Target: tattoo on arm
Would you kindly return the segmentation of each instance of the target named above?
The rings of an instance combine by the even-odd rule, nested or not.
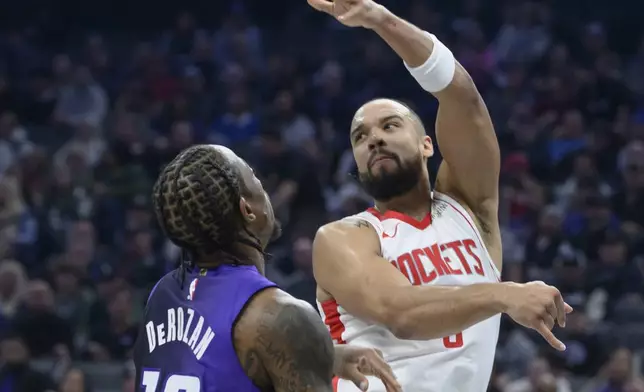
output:
[[[370,227],[369,223],[363,220],[358,220],[354,222],[354,225],[359,228],[366,227]]]
[[[254,329],[253,336],[245,353],[238,352],[245,371],[259,386],[275,392],[331,392],[333,371],[334,353],[333,345],[328,332],[318,315],[310,306],[285,294],[277,294],[278,299],[264,305],[253,319]]]

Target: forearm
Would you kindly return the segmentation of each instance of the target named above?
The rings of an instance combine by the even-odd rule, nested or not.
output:
[[[385,15],[373,29],[398,55],[409,68],[415,69],[425,65],[435,49],[435,42],[426,32],[385,9],[383,11]],[[474,83],[468,73],[454,58],[453,60],[456,64],[452,80],[448,87],[437,91],[430,91],[440,102],[449,101],[451,96],[460,101],[461,108],[463,95],[470,98],[472,102],[478,103],[479,95]]]
[[[457,333],[475,324],[506,310],[504,298],[508,296],[509,284],[503,283],[490,283],[458,287],[440,286],[414,286],[388,294],[389,301],[386,305],[392,312],[388,315],[391,319],[389,327],[399,338],[421,340],[439,338]]]
[[[384,10],[386,16],[373,29],[398,55],[409,67],[418,67],[425,63],[431,54],[434,47],[433,41],[426,35],[424,31],[387,10]]]

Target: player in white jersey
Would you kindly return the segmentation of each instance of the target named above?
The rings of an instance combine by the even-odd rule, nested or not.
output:
[[[315,238],[313,259],[320,307],[326,323],[337,343],[354,343],[381,349],[406,392],[482,392],[487,389],[498,336],[500,313],[506,313],[518,323],[536,330],[556,349],[566,349],[551,331],[556,322],[564,327],[566,314],[572,310],[563,300],[558,290],[541,282],[518,284],[499,281],[502,262],[498,211],[499,147],[487,109],[468,73],[458,64],[450,50],[434,36],[399,18],[372,0],[308,0],[314,8],[332,15],[346,25],[371,29],[387,42],[401,58],[420,86],[438,99],[439,107],[436,123],[437,140],[444,159],[438,171],[434,193],[431,188],[426,161],[434,154],[433,144],[417,115],[405,105],[391,99],[377,99],[364,104],[356,113],[351,125],[350,138],[361,182],[376,201],[373,209],[321,227]],[[340,381],[336,390],[343,392],[356,390],[351,384]],[[369,391],[385,391],[384,386],[372,379]]]

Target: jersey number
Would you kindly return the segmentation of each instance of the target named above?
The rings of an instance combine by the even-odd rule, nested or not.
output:
[[[200,380],[198,377],[178,374],[171,374],[166,380],[163,387],[160,392],[200,392],[201,390]],[[160,377],[160,372],[156,370],[145,370],[143,373],[141,383],[144,388],[144,392],[156,392]]]
[[[453,335],[445,337],[443,339],[444,346],[447,348],[458,348],[463,346],[464,345],[462,333],[458,333],[455,335]]]

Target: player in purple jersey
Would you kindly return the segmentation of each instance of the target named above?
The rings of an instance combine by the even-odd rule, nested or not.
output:
[[[146,307],[144,319],[134,350],[138,390],[144,392],[249,392],[264,391],[287,392],[332,392],[332,376],[349,379],[364,391],[368,388],[366,374],[380,377],[391,392],[400,391],[400,387],[380,353],[371,349],[347,346],[334,346],[323,323],[312,307],[280,290],[264,276],[264,250],[270,241],[278,236],[280,230],[267,194],[247,163],[226,147],[210,145],[197,145],[184,150],[163,170],[154,188],[153,201],[159,223],[169,239],[182,248],[186,256],[181,267],[162,278],[153,289]]]

